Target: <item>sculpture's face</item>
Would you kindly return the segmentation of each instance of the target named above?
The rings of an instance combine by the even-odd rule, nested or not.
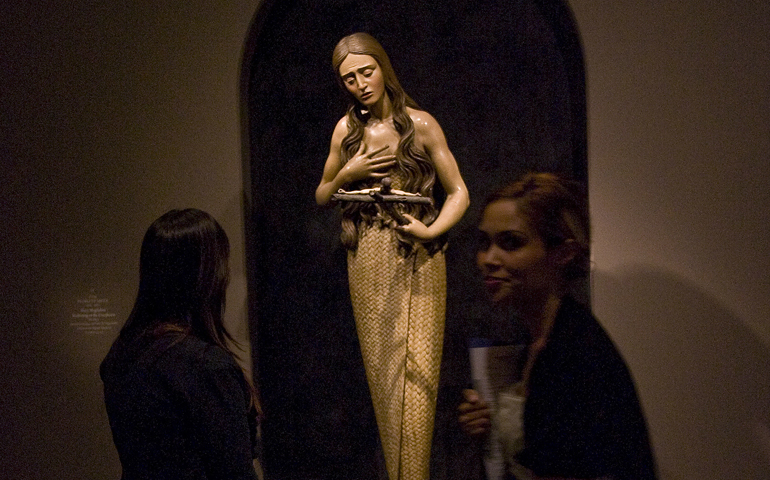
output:
[[[381,68],[375,59],[369,55],[349,54],[341,64],[339,68],[339,73],[342,80],[348,91],[363,105],[368,107],[377,104],[383,97],[385,93],[385,83]]]
[[[480,243],[477,253],[477,263],[484,277],[485,285],[494,302],[511,303],[522,305],[551,291],[557,284],[561,270],[552,251],[548,250],[538,233],[532,228],[524,215],[519,212],[516,201],[508,199],[502,199],[491,203],[485,208],[479,228]]]

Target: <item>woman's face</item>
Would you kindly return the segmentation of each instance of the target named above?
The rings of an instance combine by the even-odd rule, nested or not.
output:
[[[385,93],[385,84],[383,75],[380,67],[375,59],[369,55],[349,54],[340,65],[339,72],[341,78],[348,91],[363,105],[368,107],[375,104],[380,101]]]
[[[479,243],[477,253],[477,263],[484,277],[484,283],[494,303],[511,303],[525,307],[529,302],[539,302],[548,295],[556,291],[560,275],[560,268],[553,252],[547,250],[542,239],[530,225],[526,217],[520,213],[515,200],[503,199],[490,203],[484,211],[479,228]]]

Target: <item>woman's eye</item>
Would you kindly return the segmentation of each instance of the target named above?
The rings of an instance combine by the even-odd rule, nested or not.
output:
[[[526,238],[520,235],[515,234],[510,232],[504,232],[496,236],[495,241],[499,248],[506,251],[512,251],[516,250],[520,248],[526,244]]]
[[[486,234],[479,232],[477,237],[476,242],[477,251],[483,252],[488,250],[491,245],[491,240]]]
[[[363,74],[366,77],[370,77],[372,75],[373,71],[373,69],[368,69],[364,71]]]

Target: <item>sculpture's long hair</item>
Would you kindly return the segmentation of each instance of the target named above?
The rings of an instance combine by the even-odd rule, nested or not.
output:
[[[333,51],[332,62],[339,86],[351,98],[347,114],[348,133],[342,142],[340,155],[343,164],[350,160],[358,151],[362,142],[369,113],[347,90],[339,74],[339,67],[349,54],[369,55],[376,60],[383,73],[386,94],[390,97],[393,109],[393,124],[400,138],[396,154],[397,167],[406,179],[403,190],[420,194],[427,197],[432,197],[437,176],[434,165],[428,155],[414,145],[415,127],[406,107],[421,110],[416,102],[407,95],[399,83],[386,52],[377,40],[367,33],[355,33],[341,39]],[[379,207],[371,203],[348,202],[342,206],[342,242],[345,247],[352,250],[357,246],[359,227],[373,225],[377,216]],[[438,216],[437,206],[415,205],[406,204],[400,209],[404,213],[408,213],[428,225]],[[405,257],[413,251],[414,244],[398,233],[400,251]],[[442,237],[425,245],[431,254],[442,248],[446,240]],[[352,189],[370,188],[377,182],[370,179],[366,179],[348,186]]]

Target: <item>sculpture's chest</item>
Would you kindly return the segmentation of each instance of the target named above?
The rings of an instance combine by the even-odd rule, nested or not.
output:
[[[394,154],[398,147],[400,138],[398,134],[392,126],[386,123],[381,123],[374,125],[368,125],[365,130],[363,141],[367,148],[367,152],[375,151],[387,146],[379,155]]]

